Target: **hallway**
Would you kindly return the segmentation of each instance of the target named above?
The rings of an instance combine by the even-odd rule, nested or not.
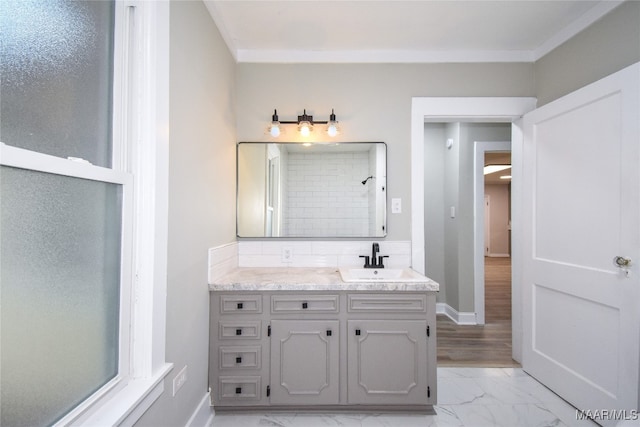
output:
[[[512,351],[511,318],[511,258],[485,257],[485,325],[458,325],[445,315],[438,315],[437,319],[438,343],[438,366],[481,367],[520,367],[518,363],[511,358]]]

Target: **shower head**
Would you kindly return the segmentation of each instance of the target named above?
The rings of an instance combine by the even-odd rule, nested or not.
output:
[[[370,176],[368,177],[360,183],[362,183],[362,185],[365,185],[369,179],[373,179],[376,177]]]

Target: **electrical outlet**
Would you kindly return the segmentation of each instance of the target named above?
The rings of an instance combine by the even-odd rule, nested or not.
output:
[[[402,211],[402,202],[401,198],[392,198],[391,208],[393,214],[394,213],[401,213]]]
[[[173,382],[173,396],[175,396],[181,387],[186,383],[187,379],[187,366],[186,366],[174,377]]]
[[[293,262],[292,261],[292,248],[290,247],[284,247],[282,248],[281,257],[281,261],[285,263]]]

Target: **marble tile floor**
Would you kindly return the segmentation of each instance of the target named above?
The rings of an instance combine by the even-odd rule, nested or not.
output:
[[[588,420],[576,420],[576,410],[571,406],[519,368],[464,368],[442,367],[438,369],[438,404],[435,408],[437,415],[432,415],[381,413],[290,413],[286,412],[264,413],[225,413],[215,414],[212,427],[428,427],[477,427],[492,426],[517,427],[534,426],[538,427],[563,426],[590,427],[598,425]]]

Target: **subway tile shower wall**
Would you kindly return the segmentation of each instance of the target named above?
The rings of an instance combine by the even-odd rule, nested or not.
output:
[[[370,255],[372,241],[263,241],[238,241],[238,267],[362,267],[363,261],[358,255]],[[380,255],[389,255],[389,258],[385,259],[385,266],[392,268],[405,268],[411,266],[411,241],[380,241]],[[283,249],[289,249],[291,254],[290,262],[284,261],[282,255]]]
[[[371,174],[371,159],[368,152],[315,153],[313,162],[306,153],[288,153],[286,176],[285,195],[283,199],[283,227],[285,235],[293,237],[368,236],[375,223],[370,204],[373,199],[370,193],[375,186],[362,184],[363,179]],[[317,156],[321,156],[320,162]]]

